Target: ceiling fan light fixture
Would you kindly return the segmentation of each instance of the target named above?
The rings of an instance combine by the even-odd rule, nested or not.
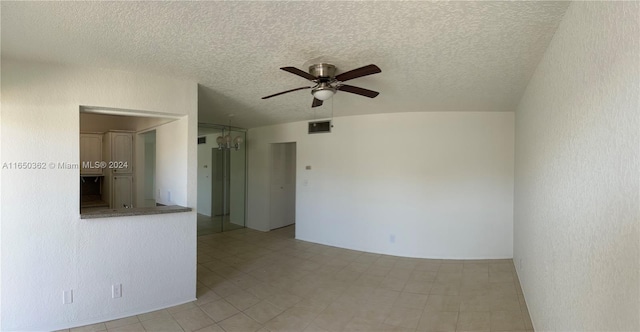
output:
[[[329,99],[334,95],[335,91],[334,89],[330,88],[318,88],[320,89],[315,89],[312,91],[313,97],[317,99],[323,101]]]
[[[308,80],[316,84],[315,86],[300,87],[263,97],[261,99],[267,99],[287,93],[305,89],[311,89],[311,93],[314,97],[311,107],[318,107],[323,105],[323,101],[330,99],[338,90],[370,98],[375,98],[379,93],[375,91],[345,84],[343,82],[361,77],[379,73],[381,72],[380,68],[373,64],[368,65],[335,75],[337,69],[334,65],[326,63],[320,63],[309,66],[309,73],[294,67],[281,67],[280,69]]]

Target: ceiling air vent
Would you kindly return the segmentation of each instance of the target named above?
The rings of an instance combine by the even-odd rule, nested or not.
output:
[[[332,125],[330,120],[326,121],[321,121],[309,122],[308,127],[308,133],[310,134],[323,133],[330,133]]]

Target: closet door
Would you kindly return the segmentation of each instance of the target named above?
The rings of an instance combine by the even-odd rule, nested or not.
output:
[[[279,143],[271,146],[270,192],[270,216],[270,229],[274,229],[290,225],[295,223],[296,174],[296,143]]]

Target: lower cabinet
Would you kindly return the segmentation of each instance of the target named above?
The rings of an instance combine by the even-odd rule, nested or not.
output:
[[[133,177],[129,175],[114,175],[112,183],[111,208],[115,209],[132,208],[133,206]]]

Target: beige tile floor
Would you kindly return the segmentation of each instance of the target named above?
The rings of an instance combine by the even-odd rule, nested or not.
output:
[[[94,325],[71,329],[71,331],[184,331],[220,332],[245,331],[515,331],[533,331],[525,302],[511,260],[437,260],[406,258],[367,253],[314,244],[294,239],[294,226],[266,233],[245,229],[198,237],[198,266],[197,301],[158,311]]]
[[[200,236],[207,235],[215,233],[219,233],[223,231],[229,231],[244,228],[244,226],[239,225],[229,222],[229,215],[221,216],[217,216],[211,217],[201,214],[197,214],[197,235]]]

